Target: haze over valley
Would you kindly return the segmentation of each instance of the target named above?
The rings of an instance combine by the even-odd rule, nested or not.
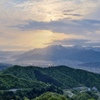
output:
[[[1,59],[1,63],[3,63],[15,65],[32,65],[44,67],[48,67],[60,65],[64,65],[69,66],[75,68],[83,69],[88,70],[94,72],[100,73],[100,48],[98,47],[85,47],[77,45],[75,46],[67,46],[67,47],[59,45],[51,45],[53,46],[49,46],[44,48],[35,49],[24,52],[25,51],[18,52],[4,51],[4,54],[2,50],[1,54],[2,52]]]

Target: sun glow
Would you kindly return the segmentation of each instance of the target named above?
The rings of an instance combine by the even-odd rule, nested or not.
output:
[[[66,38],[69,38],[69,36],[62,33],[63,34],[58,33],[54,33],[48,30],[41,30],[43,31],[39,30],[38,31],[30,32],[30,35],[25,34],[27,35],[24,37],[27,37],[27,41],[29,41],[28,44],[29,42],[28,46],[29,44],[31,48],[35,47],[36,48],[42,48],[49,45],[49,43],[51,43],[55,40],[62,40]],[[26,38],[24,41],[23,39],[24,43],[26,43],[27,46],[27,42],[25,42]],[[19,40],[22,41],[22,39]]]
[[[0,3],[0,46],[1,50],[6,50],[4,49],[11,50],[27,50],[35,48],[40,48],[50,45],[48,44],[53,44],[55,40],[71,39],[69,38],[73,39],[77,38],[78,39],[83,39],[83,38],[91,40],[100,40],[99,37],[100,37],[99,30],[100,32],[99,25],[99,20],[97,23],[97,19],[100,20],[99,14],[100,2],[99,0],[94,1],[92,0],[1,0]],[[19,27],[22,25],[23,26],[27,26],[24,28]],[[89,20],[86,19],[88,18]],[[97,25],[94,24],[96,23]]]

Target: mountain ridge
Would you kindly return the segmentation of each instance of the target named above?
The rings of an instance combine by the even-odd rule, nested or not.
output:
[[[90,48],[91,49],[84,47],[76,46],[70,47],[66,47],[59,45],[57,46],[53,45],[55,46],[50,46],[43,48],[38,49],[34,49],[30,51],[24,53],[15,57],[15,63],[18,63],[20,66],[20,64],[24,64],[35,65],[40,66],[44,65],[42,66],[57,65],[63,65],[75,67],[79,67],[78,65],[83,63],[92,62],[99,62],[100,60],[100,52]]]
[[[51,45],[53,46],[44,47],[46,48],[41,48],[30,50],[26,52],[20,53],[22,54],[15,55],[9,58],[9,57],[6,59],[1,57],[2,60],[0,61],[3,63],[9,63],[13,65],[31,65],[44,67],[53,66],[63,65],[70,66],[74,68],[79,68],[95,72],[100,73],[100,71],[97,69],[95,69],[95,65],[92,69],[91,66],[87,67],[87,68],[81,65],[85,63],[90,63],[90,62],[94,63],[96,62],[100,62],[100,50],[99,52],[100,48],[98,47],[86,47],[78,45],[74,46],[69,46],[65,47],[67,46],[57,45]],[[99,66],[98,68],[100,69]],[[95,70],[92,70],[93,69]]]
[[[37,70],[41,73],[41,79],[43,80],[38,79],[40,80],[37,81],[41,81],[46,83],[47,82],[43,81],[44,80],[52,78],[53,80],[57,80],[51,83],[50,82],[50,81],[49,79],[47,83],[54,84],[55,85],[59,83],[59,82],[62,83],[62,86],[59,87],[64,88],[71,88],[79,86],[86,86],[91,88],[95,86],[97,88],[100,90],[100,74],[97,74],[90,72],[78,69],[74,69],[66,66],[59,66],[46,68],[34,67],[33,66],[27,67],[15,66],[13,67],[8,68],[3,71],[2,70],[2,74],[5,74],[3,75],[8,74],[13,75],[19,78],[21,78],[29,80],[37,80],[36,76],[34,75],[36,75],[34,71]],[[39,78],[38,75],[37,77]],[[45,78],[44,76],[45,74]]]

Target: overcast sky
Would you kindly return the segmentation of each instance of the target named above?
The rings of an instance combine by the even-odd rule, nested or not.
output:
[[[59,44],[64,45],[75,45],[94,46],[100,46],[100,0],[0,0],[0,50],[27,50],[35,48],[41,48],[50,45],[55,45]]]

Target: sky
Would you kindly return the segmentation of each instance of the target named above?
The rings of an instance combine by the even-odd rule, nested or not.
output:
[[[36,48],[42,48],[51,45],[63,45],[67,46],[72,45],[94,46],[100,46],[100,10],[100,0],[0,0],[0,50],[4,50],[9,51],[7,50],[19,51],[28,50]]]

